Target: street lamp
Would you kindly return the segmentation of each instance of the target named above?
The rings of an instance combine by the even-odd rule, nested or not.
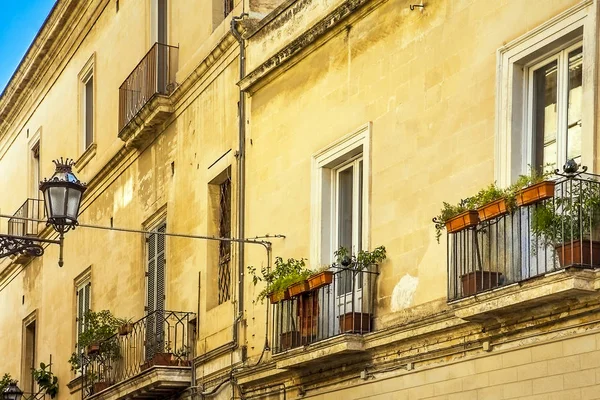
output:
[[[61,236],[66,232],[78,225],[77,219],[82,195],[86,189],[86,185],[79,181],[72,171],[73,161],[68,159],[63,161],[62,157],[60,160],[54,160],[56,167],[55,173],[50,179],[46,179],[40,183],[39,189],[43,192],[47,218],[47,225],[51,225]]]
[[[58,265],[63,267],[63,246],[64,234],[78,225],[78,217],[82,195],[87,187],[72,173],[73,159],[62,159],[53,161],[56,167],[55,172],[52,177],[41,182],[39,188],[43,192],[47,219],[46,224],[51,226],[59,235],[59,240],[42,239],[29,236],[21,236],[0,234],[0,259],[14,254],[24,254],[34,257],[43,256],[44,249],[40,243],[58,244],[60,248]]]
[[[23,393],[19,387],[17,385],[17,381],[11,381],[2,393],[3,395],[3,399],[6,400],[21,400]]]

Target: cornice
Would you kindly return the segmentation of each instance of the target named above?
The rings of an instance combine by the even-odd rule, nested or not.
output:
[[[351,21],[360,19],[388,0],[346,0],[328,14],[268,58],[238,83],[241,89],[251,94],[281,73],[290,68],[344,28]],[[271,24],[280,24],[279,16],[269,16],[269,24],[260,24],[258,29],[248,35],[253,36],[259,33],[261,29],[266,28]],[[284,16],[286,10],[296,2],[292,2],[277,10],[283,18],[290,18]],[[312,1],[298,2],[298,6],[308,7]]]
[[[93,2],[72,0],[59,0],[46,20],[0,98],[0,157],[18,133],[20,128],[21,121],[28,118],[32,111],[42,100],[83,40],[92,27],[94,22],[101,14],[110,0],[98,0]]]

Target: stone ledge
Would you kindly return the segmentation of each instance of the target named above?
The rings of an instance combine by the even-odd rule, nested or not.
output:
[[[164,398],[174,394],[190,386],[192,376],[191,367],[155,366],[131,378],[116,384],[96,394],[92,395],[89,399],[100,400],[108,400],[154,398]]]
[[[365,351],[364,339],[362,335],[352,334],[344,334],[327,339],[305,346],[289,350],[285,352],[273,356],[273,361],[275,361],[277,369],[284,369],[305,367],[316,363],[323,364],[321,363],[331,362],[333,358],[350,353],[359,353]]]
[[[452,303],[455,310],[455,316],[467,321],[483,323],[509,317],[522,311],[544,305],[557,300],[579,300],[583,296],[597,294],[597,275],[595,271],[582,269],[571,268],[550,273],[540,277],[503,287]]]
[[[157,94],[150,98],[140,110],[125,126],[119,133],[118,137],[125,142],[126,147],[132,147],[140,149],[152,139],[156,134],[159,126],[166,121],[173,112],[173,108],[169,97]]]

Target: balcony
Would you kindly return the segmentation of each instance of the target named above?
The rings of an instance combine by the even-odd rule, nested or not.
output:
[[[8,219],[8,235],[20,236],[24,237],[31,236],[37,236],[39,233],[39,222],[30,220],[20,219],[23,218],[40,220],[45,218],[45,212],[43,200],[28,198],[18,210],[13,214],[13,218]],[[15,263],[20,264],[26,264],[34,257],[27,253],[20,253],[20,254],[12,256]]]
[[[164,44],[155,43],[119,88],[119,138],[126,142],[127,146],[141,147],[152,137],[156,130],[157,126],[161,125],[173,112],[169,97],[176,87],[175,75],[178,67],[178,48]]]
[[[298,367],[316,362],[331,360],[342,354],[363,352],[362,334],[373,331],[373,317],[376,288],[377,266],[374,265],[361,270],[351,268],[335,267],[335,272],[328,271],[329,277],[328,282],[317,288],[272,305],[273,328],[272,351],[278,360],[277,367],[282,368]]]
[[[502,315],[506,316],[522,307],[543,305],[558,299],[578,298],[584,295],[594,293],[595,269],[600,267],[600,183],[596,175],[580,173],[559,174],[547,183],[549,191],[537,201],[521,205],[503,214],[479,222],[460,231],[448,234],[448,301],[470,305],[456,312],[461,318],[469,320],[484,320]]]
[[[160,399],[168,397],[190,386],[195,334],[194,322],[195,314],[190,312],[180,312],[159,310],[149,314],[135,323],[122,326],[118,333],[98,345],[99,349],[88,349],[86,354],[82,354],[82,397],[88,399],[133,399],[137,398],[152,399]]]

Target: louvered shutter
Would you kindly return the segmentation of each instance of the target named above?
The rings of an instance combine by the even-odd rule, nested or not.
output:
[[[77,293],[77,315],[76,319],[77,333],[77,344],[79,341],[79,337],[83,331],[84,327],[84,311],[85,291],[85,287],[79,286]]]
[[[146,358],[149,359],[158,352],[164,352],[164,327],[165,287],[165,274],[166,264],[165,260],[166,244],[164,235],[156,234],[152,234],[148,237],[147,244],[148,261],[147,268],[147,297],[148,301],[147,308],[148,317],[146,319]],[[161,233],[166,232],[166,225],[162,224],[156,230]]]

